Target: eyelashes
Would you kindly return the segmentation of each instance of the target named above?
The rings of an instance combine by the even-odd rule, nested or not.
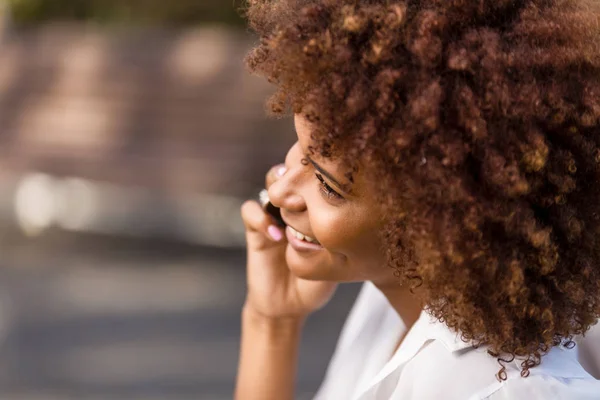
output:
[[[321,174],[315,173],[316,178],[320,181],[320,189],[323,194],[328,198],[343,199],[343,197],[338,193],[329,185],[325,182]]]
[[[322,175],[318,173],[315,173],[316,178],[320,181],[319,187],[321,192],[327,199],[344,199],[342,195],[341,195],[334,189],[326,183]],[[311,163],[307,155],[301,159],[301,164],[308,167]]]

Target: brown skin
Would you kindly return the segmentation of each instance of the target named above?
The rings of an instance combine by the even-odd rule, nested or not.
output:
[[[346,171],[339,163],[319,157],[307,156],[311,143],[312,125],[301,116],[295,115],[295,124],[298,141],[290,148],[285,159],[286,173],[279,178],[274,173],[280,166],[274,167],[267,176],[266,184],[271,202],[281,209],[282,216],[288,225],[300,232],[316,239],[323,246],[320,250],[308,253],[296,251],[288,242],[286,238],[275,244],[269,242],[271,236],[268,231],[271,222],[263,211],[253,202],[246,204],[242,213],[248,226],[257,220],[257,239],[261,244],[255,246],[256,251],[249,250],[249,294],[247,304],[259,312],[272,317],[289,316],[304,316],[313,310],[308,307],[274,308],[273,293],[288,285],[282,286],[280,282],[293,282],[289,286],[301,288],[291,291],[299,294],[302,303],[321,306],[326,300],[327,295],[337,283],[371,281],[387,296],[390,302],[408,324],[417,318],[422,306],[417,299],[410,295],[409,287],[400,285],[390,269],[386,267],[381,235],[382,227],[381,206],[373,196],[372,185],[362,168],[354,172],[352,184],[344,179]],[[270,270],[278,272],[271,275],[265,275],[265,265],[271,265]],[[305,161],[309,157],[320,169]],[[325,183],[316,178],[316,174],[321,176]],[[258,265],[256,274],[253,265]],[[301,291],[309,286],[311,290]]]
[[[310,158],[346,189],[351,191],[351,195],[324,175],[320,174],[329,188],[327,188],[314,176],[320,173],[312,164],[304,165],[302,161],[313,143],[310,137],[314,126],[298,113],[294,119],[298,141],[289,151],[285,159],[286,174],[271,185],[269,191],[271,202],[280,209],[284,220],[298,231],[318,240],[323,247],[322,251],[313,254],[299,253],[288,244],[286,248],[286,263],[292,274],[302,279],[340,282],[350,282],[371,281],[386,297],[409,327],[418,317],[422,305],[418,299],[410,293],[408,285],[401,285],[386,264],[385,252],[382,248],[381,230],[383,226],[381,205],[375,197],[372,182],[363,167],[353,173],[353,184],[344,178],[349,171],[338,162],[315,156]]]
[[[312,125],[299,115],[295,115],[295,123],[298,140],[290,149],[285,160],[286,171],[281,177],[274,174],[281,166],[274,166],[267,175],[266,184],[271,202],[281,209],[284,220],[298,231],[314,238],[321,244],[321,249],[310,253],[297,252],[284,237],[276,241],[269,230],[274,222],[255,201],[247,201],[242,208],[242,216],[246,229],[248,259],[247,264],[248,291],[242,317],[242,335],[239,368],[235,395],[236,399],[284,400],[293,398],[298,350],[302,327],[307,316],[325,304],[331,297],[338,283],[370,280],[382,291],[409,328],[416,321],[422,309],[419,299],[411,293],[408,286],[402,286],[386,266],[381,237],[382,226],[381,207],[372,194],[372,185],[362,169],[355,171],[352,184],[344,181],[346,170],[338,163],[318,157],[308,156],[319,168],[306,160],[311,144]],[[315,173],[323,174],[324,183],[317,179]]]
[[[307,254],[298,252],[288,245],[286,251],[286,262],[292,273],[303,279],[348,282],[369,280],[387,282],[393,281],[390,270],[385,268],[385,257],[380,249],[381,245],[379,234],[382,225],[378,217],[380,210],[363,174],[357,173],[352,189],[353,194],[346,193],[325,176],[320,175],[333,191],[328,192],[314,174],[320,174],[311,163],[303,163],[311,143],[310,135],[312,126],[300,116],[296,116],[295,123],[298,140],[288,152],[285,161],[287,173],[268,188],[272,204],[280,208],[284,221],[298,231],[318,240],[323,247],[322,251]],[[337,163],[318,157],[310,158],[342,184],[350,184],[344,177],[344,172]]]
[[[341,173],[355,169],[359,161],[374,188],[366,192],[383,207],[382,250],[386,258],[382,270],[395,269],[399,284],[419,287],[419,295],[430,313],[469,340],[486,345],[500,361],[523,356],[522,375],[527,376],[553,346],[572,343],[572,336],[584,333],[600,316],[600,52],[600,3],[595,0],[431,0],[413,1],[391,0],[251,0],[246,11],[250,24],[262,41],[246,58],[250,70],[265,76],[278,87],[270,103],[272,112],[301,114],[312,124],[313,153],[323,163],[334,159]],[[306,193],[304,174],[300,190],[307,204],[307,218],[301,220],[296,212],[287,216],[327,241],[310,209],[318,197]],[[339,276],[332,260],[350,250],[331,242],[332,257],[314,264],[324,276]],[[313,277],[313,265],[289,255],[290,269]],[[350,260],[338,279],[353,280],[364,270]],[[506,379],[503,367],[497,377]]]

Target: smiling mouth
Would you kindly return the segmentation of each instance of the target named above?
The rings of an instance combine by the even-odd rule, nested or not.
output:
[[[288,225],[288,227],[293,235],[298,239],[309,243],[318,244],[320,245],[320,243],[315,239],[301,233],[295,230],[295,229]]]

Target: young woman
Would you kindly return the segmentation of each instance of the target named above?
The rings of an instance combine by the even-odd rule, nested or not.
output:
[[[267,77],[279,89],[270,101],[273,113],[293,112],[297,140],[282,164],[268,172],[266,185],[272,203],[279,208],[287,227],[282,231],[254,200],[246,202],[241,210],[247,233],[247,300],[242,313],[242,339],[236,399],[292,399],[299,340],[306,316],[326,304],[340,282],[365,282],[344,329],[317,399],[347,400],[420,399],[600,399],[600,384],[579,365],[573,340],[596,323],[600,315],[600,6],[597,0],[250,0],[246,11],[252,28],[260,35],[260,42],[246,59],[251,70]]]

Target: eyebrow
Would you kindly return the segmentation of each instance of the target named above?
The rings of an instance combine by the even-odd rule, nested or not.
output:
[[[325,170],[313,160],[310,157],[306,156],[306,157],[310,163],[314,166],[314,168],[327,178],[329,180],[336,185],[336,186],[347,194],[352,194],[351,185],[346,184],[346,185],[341,184],[329,173]]]

